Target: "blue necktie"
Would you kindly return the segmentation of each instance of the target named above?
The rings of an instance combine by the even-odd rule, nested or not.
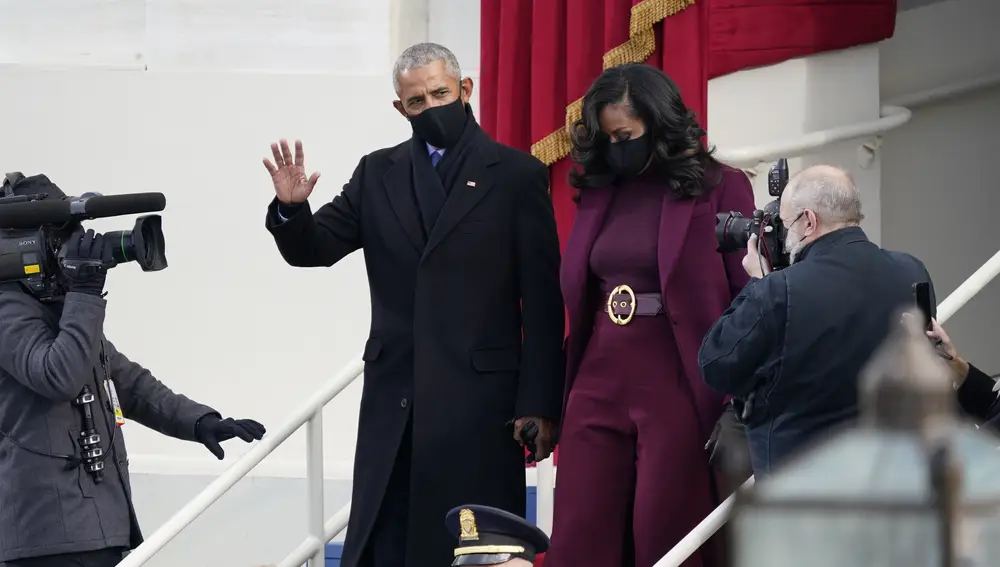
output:
[[[430,156],[432,165],[432,166],[436,168],[442,157],[439,151],[433,151]]]

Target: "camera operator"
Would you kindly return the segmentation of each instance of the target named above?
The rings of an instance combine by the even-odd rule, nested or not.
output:
[[[779,215],[784,231],[784,246],[792,262],[787,268],[772,272],[765,258],[760,255],[757,236],[750,237],[743,266],[752,279],[705,336],[698,357],[705,382],[716,391],[738,398],[738,415],[746,427],[754,474],[764,474],[826,431],[857,416],[858,373],[887,335],[901,307],[912,303],[912,284],[931,280],[923,264],[911,255],[883,250],[869,240],[859,225],[863,218],[859,192],[847,172],[828,166],[814,166],[791,178],[781,197]]]
[[[104,336],[106,269],[81,269],[86,266],[113,266],[112,243],[90,229],[84,234],[78,223],[69,223],[68,229],[53,229],[52,237],[64,243],[59,254],[57,275],[62,292],[41,302],[22,281],[0,283],[0,567],[113,566],[120,562],[125,552],[143,541],[133,506],[122,426],[128,418],[169,436],[202,443],[221,460],[224,455],[220,442],[237,436],[247,442],[261,438],[265,429],[255,421],[225,419],[215,410],[171,391],[147,370],[118,351]],[[24,178],[23,189],[41,181],[50,200],[66,197],[43,176]]]

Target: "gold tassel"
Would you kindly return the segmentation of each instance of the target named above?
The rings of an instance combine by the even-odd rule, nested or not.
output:
[[[614,66],[629,63],[643,63],[655,50],[655,34],[653,27],[661,21],[680,12],[694,4],[696,0],[643,0],[631,8],[630,19],[629,39],[624,43],[611,49],[603,56],[603,68],[607,69]],[[531,154],[549,166],[568,155],[571,151],[570,130],[573,124],[582,117],[582,97],[567,105],[565,126],[551,133],[531,146]]]

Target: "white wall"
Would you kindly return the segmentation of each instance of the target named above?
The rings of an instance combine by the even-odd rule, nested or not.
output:
[[[995,162],[1000,142],[1000,87],[927,106],[915,107],[912,121],[885,137],[882,158],[882,221],[885,246],[914,253],[925,261],[933,277],[940,301],[1000,249],[1000,231],[996,230],[1000,196]],[[904,97],[907,93],[990,77],[1000,77],[1000,37],[996,35],[995,23],[1000,21],[1000,4],[994,0],[954,0],[900,13],[895,37],[882,45],[882,89],[887,98]],[[948,323],[948,331],[964,356],[988,373],[1000,373],[1000,351],[997,346],[1000,335],[1000,280],[995,280]]]
[[[160,191],[168,197],[164,219],[169,269],[145,274],[134,265],[120,266],[110,275],[107,333],[122,351],[147,366],[165,383],[232,416],[254,418],[273,428],[363,348],[369,322],[368,291],[361,257],[356,254],[331,270],[297,270],[284,265],[263,225],[265,208],[273,193],[260,159],[269,155],[269,144],[281,137],[304,139],[310,169],[323,172],[314,200],[318,204],[335,196],[363,153],[406,139],[410,128],[391,106],[393,95],[388,70],[388,2],[318,2],[211,1],[162,3],[113,2],[0,0],[0,100],[4,126],[0,146],[4,171],[45,172],[67,193]],[[278,560],[304,537],[304,477],[304,434],[298,434],[222,501],[151,565],[252,565]],[[200,445],[178,442],[130,423],[124,427],[132,456],[137,511],[149,533],[224,467]],[[327,408],[325,434],[330,514],[347,500],[361,384],[356,383]],[[91,223],[98,230],[131,227],[132,219],[118,218]],[[235,459],[249,447],[236,440],[225,445],[229,456]]]

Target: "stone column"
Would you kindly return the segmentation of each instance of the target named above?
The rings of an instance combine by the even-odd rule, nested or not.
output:
[[[872,45],[797,59],[766,67],[746,70],[712,80],[709,87],[709,140],[721,150],[775,143],[831,128],[875,121],[880,115],[879,47]],[[834,144],[788,161],[792,175],[813,164],[829,164],[849,170],[861,191],[866,219],[861,226],[875,243],[881,242],[881,172],[879,150],[880,140],[872,137]],[[767,194],[766,176],[770,163],[757,166],[754,184],[757,203],[760,207],[774,198]]]

